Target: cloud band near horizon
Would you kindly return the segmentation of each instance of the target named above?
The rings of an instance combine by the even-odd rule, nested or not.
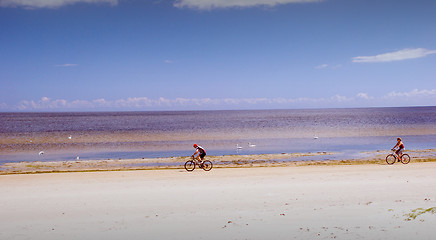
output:
[[[52,99],[47,97],[43,97],[39,100],[24,100],[13,106],[9,106],[4,103],[0,103],[0,111],[63,111],[116,110],[211,110],[218,109],[222,110],[231,109],[267,109],[290,108],[357,107],[407,106],[414,106],[414,99],[420,102],[424,99],[428,103],[427,106],[436,106],[436,89],[430,90],[421,90],[415,89],[409,92],[391,92],[383,96],[376,97],[370,96],[366,93],[359,93],[352,97],[337,95],[327,98],[225,98],[175,98],[171,99],[165,98],[152,99],[145,97],[136,97],[114,100],[99,99],[91,100],[78,100],[68,101],[64,99]],[[401,105],[392,105],[394,103]]]

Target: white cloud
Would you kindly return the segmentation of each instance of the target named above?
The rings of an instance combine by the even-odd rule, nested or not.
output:
[[[118,4],[118,0],[1,0],[0,3],[0,7],[22,7],[30,9],[43,8],[58,8],[66,5],[70,5],[78,3],[100,3],[109,4],[113,6],[117,5]]]
[[[353,101],[353,98],[349,98],[345,96],[342,96],[337,94],[337,95],[332,96],[330,99],[331,101],[336,102],[346,102]]]
[[[30,101],[25,100],[20,102],[17,108],[20,110],[27,110],[31,109],[33,110],[54,109],[61,109],[67,107],[67,101],[62,99],[57,99],[53,100],[47,97],[43,97],[38,101],[36,102],[32,100]]]
[[[385,62],[398,61],[410,59],[421,58],[431,54],[436,54],[436,50],[430,50],[422,48],[417,48],[415,49],[405,49],[394,52],[386,53],[373,56],[361,56],[355,57],[353,58],[353,62],[362,63]]]
[[[390,98],[404,98],[404,97],[408,98],[427,97],[432,97],[436,98],[436,89],[430,90],[421,90],[415,89],[409,92],[398,92],[394,91],[390,93],[385,97]]]
[[[359,93],[355,96],[358,98],[367,100],[374,99],[374,98],[370,96],[366,93]]]
[[[381,97],[376,100],[383,102],[389,106],[436,106],[436,89],[428,90],[424,89],[422,90],[416,89],[406,92],[402,92],[394,91],[387,94]]]
[[[74,64],[68,63],[67,64],[63,64],[55,65],[57,67],[74,67],[78,66],[78,64]]]
[[[332,65],[326,64],[322,64],[317,66],[314,68],[319,69],[338,69],[342,67],[342,65],[340,64]]]
[[[231,8],[235,7],[244,8],[260,6],[266,6],[273,7],[279,5],[296,3],[320,2],[324,0],[175,0],[174,6],[178,8],[190,8],[202,10],[208,10],[218,8]]]
[[[317,66],[314,68],[319,69],[324,69],[330,66],[327,64],[322,64]]]

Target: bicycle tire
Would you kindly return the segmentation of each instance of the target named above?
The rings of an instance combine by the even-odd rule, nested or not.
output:
[[[184,165],[184,168],[188,171],[190,172],[194,170],[195,168],[195,162],[191,160],[187,161],[186,161]]]
[[[201,167],[202,167],[204,171],[210,171],[213,167],[213,165],[211,161],[207,160],[203,162]]]
[[[387,164],[391,165],[395,163],[397,159],[395,155],[393,154],[389,154],[388,156],[387,154],[386,160]]]
[[[411,158],[410,157],[408,154],[403,154],[401,158],[401,162],[404,164],[408,164],[409,163]]]

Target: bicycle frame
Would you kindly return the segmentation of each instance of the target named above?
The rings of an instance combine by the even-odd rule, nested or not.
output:
[[[192,159],[194,163],[198,166],[201,166],[202,162],[203,161],[198,160],[197,157],[193,156]]]

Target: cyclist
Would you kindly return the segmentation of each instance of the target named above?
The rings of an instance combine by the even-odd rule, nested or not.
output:
[[[193,159],[197,153],[199,155],[195,158],[201,163],[206,155],[206,152],[204,148],[200,146],[199,146],[196,144],[193,145],[193,146],[196,150],[194,154],[192,155]]]
[[[401,138],[399,136],[397,139],[397,144],[392,148],[393,152],[397,146],[398,147],[398,151],[397,149],[395,153],[398,155],[398,156],[401,160],[401,158],[403,154],[404,149],[404,145]]]

